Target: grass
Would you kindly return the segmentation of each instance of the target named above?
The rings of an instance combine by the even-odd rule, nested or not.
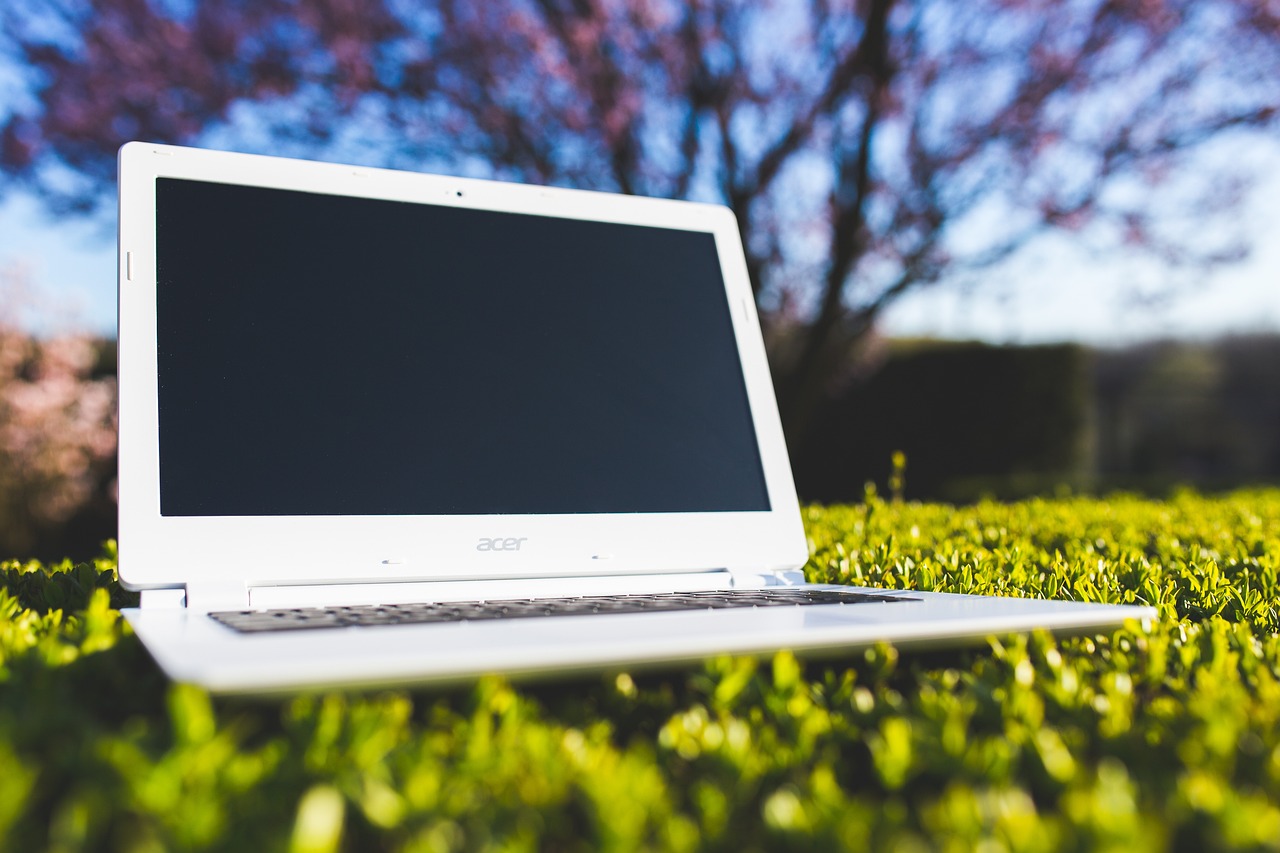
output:
[[[1181,494],[1163,502],[1122,496],[952,506],[884,503],[807,509],[811,580],[906,588],[1156,604],[1159,620],[1104,636],[1056,640],[1044,634],[993,638],[986,648],[901,656],[888,646],[839,662],[805,663],[784,652],[770,659],[722,658],[691,669],[644,676],[623,673],[519,688],[493,677],[453,692],[326,693],[272,703],[221,699],[165,681],[117,614],[130,598],[116,585],[111,552],[91,565],[0,564],[0,850],[120,850],[769,849],[815,848],[1041,850],[1259,849],[1280,845],[1280,490],[1254,490],[1218,497]]]

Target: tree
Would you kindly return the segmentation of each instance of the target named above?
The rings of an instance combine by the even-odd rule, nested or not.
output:
[[[924,283],[989,267],[1048,229],[1095,229],[1175,263],[1213,263],[1239,256],[1240,247],[1205,227],[1180,228],[1156,190],[1195,183],[1186,163],[1206,143],[1234,130],[1273,131],[1280,94],[1280,18],[1273,4],[1243,0],[628,0],[504,0],[497,2],[354,0],[64,0],[14,7],[4,20],[11,44],[32,71],[35,102],[10,114],[0,133],[0,161],[10,181],[32,187],[60,209],[91,210],[112,182],[115,146],[128,138],[225,144],[654,195],[722,201],[733,207],[745,240],[752,283],[763,310],[787,429],[797,440],[848,352],[893,300]],[[1179,212],[1207,216],[1242,173],[1217,172]]]

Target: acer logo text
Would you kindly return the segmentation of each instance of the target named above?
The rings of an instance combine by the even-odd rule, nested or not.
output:
[[[509,538],[481,538],[476,548],[477,551],[516,551],[520,550],[522,544],[527,541],[527,537],[522,537],[516,538],[513,537]]]

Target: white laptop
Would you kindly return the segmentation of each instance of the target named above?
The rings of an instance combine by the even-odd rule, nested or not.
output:
[[[488,672],[524,676],[690,662],[721,653],[765,654],[779,649],[838,656],[876,642],[939,645],[1024,629],[1094,630],[1154,615],[1150,608],[805,585],[807,546],[735,218],[725,207],[135,143],[119,152],[120,577],[142,600],[125,616],[170,677],[227,693],[465,680]]]

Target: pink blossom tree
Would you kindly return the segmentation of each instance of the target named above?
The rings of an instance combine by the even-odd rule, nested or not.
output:
[[[63,333],[41,339],[31,336],[14,315],[27,292],[22,268],[0,269],[0,387],[0,552],[6,556],[29,554],[41,533],[65,523],[95,497],[95,491],[112,478],[116,448],[116,382],[113,376],[93,376],[99,357],[94,340],[82,334]]]
[[[20,1],[3,14],[12,49],[24,58],[36,98],[11,112],[0,131],[0,162],[10,181],[37,190],[57,209],[89,209],[110,195],[116,145],[129,138],[213,144],[718,202],[732,205],[745,239],[752,282],[767,322],[784,419],[797,439],[851,350],[895,299],[924,284],[982,272],[1049,230],[1085,232],[1177,265],[1220,263],[1239,257],[1244,248],[1209,224],[1250,173],[1239,159],[1207,173],[1192,167],[1205,145],[1235,133],[1274,134],[1280,97],[1280,11],[1262,0],[501,0],[495,2],[354,0],[207,0],[193,4],[145,0]]]

